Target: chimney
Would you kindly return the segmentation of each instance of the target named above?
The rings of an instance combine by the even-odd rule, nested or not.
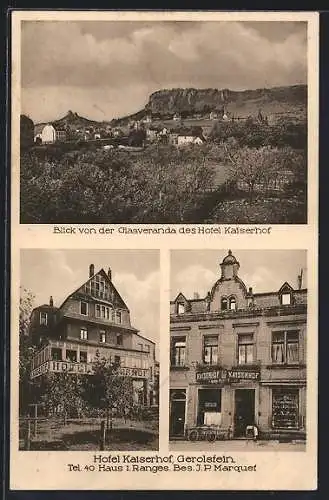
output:
[[[53,307],[53,298],[54,297],[50,296],[49,303],[50,307]]]
[[[112,277],[112,274],[110,266],[108,269],[108,273],[107,274],[110,281],[111,281]]]
[[[199,299],[200,297],[198,292],[194,292],[193,296],[195,300]]]
[[[249,287],[249,293],[248,291],[249,295],[251,295],[253,294],[253,290],[252,287]]]
[[[303,271],[303,270],[302,268],[299,276],[298,274],[298,290],[301,290],[302,288]]]
[[[89,277],[90,279],[93,275],[94,277],[95,272],[94,274],[94,264],[90,264],[89,269]]]

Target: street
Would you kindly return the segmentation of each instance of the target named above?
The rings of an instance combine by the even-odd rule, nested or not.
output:
[[[209,441],[198,441],[194,442],[177,440],[178,441],[169,441],[169,447],[170,451],[197,451],[201,452],[226,451],[263,451],[267,452],[272,451],[295,451],[297,452],[306,451],[306,443],[302,441],[288,442],[280,442],[276,440],[264,441],[259,441],[255,442],[247,440],[236,440],[208,442]]]

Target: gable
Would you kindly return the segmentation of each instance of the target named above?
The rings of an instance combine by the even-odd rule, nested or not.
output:
[[[126,309],[128,312],[129,310],[123,299],[108,276],[102,268],[101,270],[88,279],[88,280],[70,295],[71,296],[78,294],[86,295],[94,300],[98,300],[106,302],[110,304],[115,308]]]
[[[287,282],[285,282],[281,287],[279,290],[279,294],[286,293],[290,293],[294,290],[293,289],[289,283]]]

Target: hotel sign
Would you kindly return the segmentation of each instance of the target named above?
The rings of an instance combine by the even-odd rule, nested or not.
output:
[[[238,368],[227,369],[221,368],[213,368],[215,369],[199,370],[196,371],[196,382],[200,384],[219,384],[227,382],[233,382],[243,380],[258,381],[260,377],[260,371],[256,369],[254,370],[250,370]]]
[[[57,372],[55,373],[63,372],[73,374],[89,374],[93,372],[92,364],[88,363],[71,362],[55,361],[48,361],[36,368],[31,372],[31,378],[35,378],[45,373],[50,372]],[[123,376],[137,378],[148,378],[148,370],[144,369],[124,367],[119,367],[119,374]]]

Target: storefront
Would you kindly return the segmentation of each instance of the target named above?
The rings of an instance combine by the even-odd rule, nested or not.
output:
[[[257,423],[257,416],[258,404],[256,404],[256,395],[259,396],[259,390],[260,372],[258,368],[248,369],[243,369],[239,367],[226,368],[218,367],[203,367],[196,370],[195,381],[197,388],[196,394],[197,400],[197,412],[196,425],[215,425],[225,429],[231,429],[233,436],[237,438],[245,436],[245,431],[247,426]]]

